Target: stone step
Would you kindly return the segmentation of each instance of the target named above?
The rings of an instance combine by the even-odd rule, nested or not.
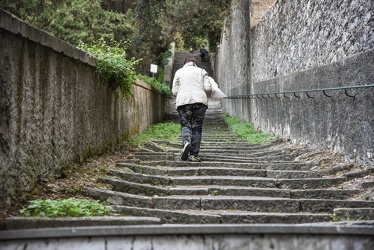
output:
[[[117,166],[124,168],[126,165],[128,169],[135,173],[154,175],[182,176],[255,176],[260,177],[279,178],[283,179],[298,178],[317,178],[322,176],[318,171],[297,170],[272,170],[262,169],[258,166],[253,166],[257,168],[245,168],[225,167],[219,167],[215,166],[213,167],[193,166],[181,167],[177,168],[169,167],[154,167],[145,165],[129,164],[117,164]]]
[[[25,217],[18,216],[14,217],[8,217],[4,222],[5,226],[7,230],[33,229],[40,228],[57,228],[68,227],[72,228],[77,227],[87,227],[110,226],[119,226],[142,225],[148,225],[161,224],[161,219],[153,216],[148,216],[144,217],[140,216],[105,216],[83,217],[58,217],[54,218],[42,217]]]
[[[117,166],[121,167],[122,166],[126,167],[135,164],[136,167],[141,163],[142,165],[149,166],[163,166],[175,168],[186,167],[214,167],[221,168],[219,167],[238,168],[256,169],[279,170],[309,170],[315,166],[314,164],[310,163],[299,162],[277,161],[270,162],[262,161],[249,161],[241,163],[231,162],[210,161],[196,162],[172,161],[150,161],[142,162],[138,159],[129,159],[122,163],[117,163]]]
[[[146,216],[150,214],[159,218],[160,218],[163,224],[220,224],[218,223],[227,224],[236,224],[259,223],[263,224],[268,223],[284,223],[288,224],[305,223],[310,223],[331,221],[333,216],[328,213],[266,213],[242,211],[212,210],[202,210],[198,211],[184,210],[177,210],[179,211],[160,209],[143,208],[128,206],[115,206],[116,210],[120,213],[131,215],[133,214]]]
[[[244,140],[236,137],[229,130],[219,113],[206,115],[200,152],[201,162],[180,161],[181,140],[178,136],[170,141],[156,140],[149,142],[141,149],[133,153],[130,158],[110,169],[105,177],[99,177],[98,182],[105,183],[108,189],[84,188],[83,193],[93,198],[115,205],[120,214],[136,216],[154,216],[160,219],[161,223],[216,223],[306,223],[329,222],[341,219],[374,219],[374,201],[357,200],[363,193],[358,187],[347,189],[348,181],[370,174],[372,170],[355,169],[354,165],[322,167],[319,163],[299,161],[300,155],[312,152],[304,147],[297,148],[277,140],[272,143],[251,145]],[[178,122],[178,115],[169,118]]]
[[[198,156],[204,161],[209,161],[232,162],[238,162],[243,163],[247,162],[270,161],[290,161],[294,160],[296,156],[286,155],[282,154],[278,154],[267,156],[250,156],[246,157],[244,156],[240,156],[236,154],[230,155],[231,154],[223,155],[216,155],[212,153],[202,153]],[[133,158],[137,158],[141,161],[162,160],[174,160],[176,161],[180,160],[180,153],[176,152],[162,152],[162,154],[155,152],[150,151],[146,152],[138,152],[133,155]]]
[[[289,213],[298,213],[302,212],[311,213],[332,213],[335,208],[374,208],[374,202],[363,201],[341,200],[311,199],[295,199],[283,198],[263,197],[211,196],[196,196],[156,196],[151,197],[124,193],[120,192],[101,189],[89,188],[84,188],[83,192],[91,197],[102,201],[106,201],[111,204],[116,205],[133,206],[147,208],[173,210],[194,210],[198,211],[203,210],[238,210],[254,212]]]
[[[245,143],[247,142],[240,143],[229,141],[231,142],[226,142],[218,144],[215,142],[207,142],[202,141],[201,146],[201,150],[205,149],[214,150],[218,149],[221,150],[238,150],[253,151],[257,151],[269,149],[272,146],[267,144],[265,145],[251,144]],[[160,140],[154,140],[150,142],[152,142],[158,144],[162,147],[162,146],[173,147],[171,148],[181,149],[182,145],[182,143],[181,142],[177,142]],[[181,139],[179,138],[178,138],[173,141],[178,141]],[[148,143],[144,145],[146,146],[145,147],[149,144]]]
[[[354,221],[373,220],[374,218],[374,208],[335,208],[333,211],[334,216],[334,220],[345,221]]]
[[[261,177],[226,176],[174,176],[152,175],[142,174],[116,170],[110,170],[108,174],[114,175],[124,180],[130,180],[137,183],[166,186],[175,185],[193,186],[198,185],[211,185],[234,186],[260,187],[265,188],[297,189],[314,189],[325,188],[339,185],[345,181],[345,178],[338,177],[326,178],[311,178],[289,179],[281,179]]]
[[[211,148],[202,146],[200,149],[200,155],[205,155],[209,156],[213,154],[218,157],[225,157],[236,156],[240,155],[242,157],[248,157],[246,158],[252,157],[275,156],[280,156],[285,155],[283,152],[282,150],[264,150],[248,149],[250,150],[244,149],[235,149]],[[155,153],[152,155],[156,155],[160,152],[180,153],[181,149],[181,145],[177,148],[173,148],[169,147],[169,149],[166,144],[164,147],[157,144],[148,143],[143,149],[136,153],[136,155],[142,155],[153,154],[148,150],[151,150]]]
[[[269,161],[291,161],[295,159],[296,158],[292,156],[282,155],[284,154],[269,156],[249,157],[244,157],[232,155],[233,156],[227,155],[216,155],[212,153],[213,154],[199,154],[199,157],[204,161],[211,161],[236,162],[240,162]]]
[[[166,187],[154,186],[147,184],[141,184],[123,180],[100,177],[97,181],[112,185],[112,190],[120,192],[124,192],[132,194],[141,194],[149,196],[189,195],[236,196],[249,196],[272,197],[276,197],[298,199],[304,198],[315,199],[346,199],[360,192],[360,190],[353,189],[349,190],[331,189],[326,190],[324,189],[297,190],[270,188],[258,188],[248,187],[226,186],[217,186],[213,185],[203,186],[176,186]]]

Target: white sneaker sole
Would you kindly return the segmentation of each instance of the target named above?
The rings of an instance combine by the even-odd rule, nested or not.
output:
[[[191,145],[190,143],[186,143],[184,146],[184,147],[182,151],[181,158],[184,162],[185,161],[188,159],[189,153],[191,149]]]

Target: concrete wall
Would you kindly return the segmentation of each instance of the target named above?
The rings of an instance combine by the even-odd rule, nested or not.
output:
[[[31,190],[37,181],[56,175],[62,167],[68,167],[75,162],[117,147],[128,140],[130,136],[143,130],[150,124],[160,121],[164,115],[164,97],[146,84],[139,82],[133,86],[131,97],[126,98],[109,88],[107,83],[100,80],[95,68],[96,61],[85,53],[42,31],[34,28],[0,10],[0,180],[0,207],[3,212],[11,201],[23,192]]]
[[[250,74],[249,80],[246,85],[237,84],[233,77],[226,77],[244,66],[237,63],[225,64],[221,63],[239,52],[231,51],[232,46],[248,45],[246,41],[223,36],[216,64],[221,65],[217,78],[220,84],[226,85],[226,92],[232,96],[285,91],[328,88],[359,85],[374,84],[374,25],[373,21],[374,11],[374,1],[343,0],[335,1],[308,0],[278,1],[253,29],[237,29],[236,32],[242,34],[249,33],[250,39]],[[343,153],[347,159],[368,165],[374,163],[374,91],[374,87],[359,90],[349,91],[357,97],[351,98],[346,96],[343,91],[330,91],[331,98],[325,97],[323,93],[311,94],[316,98],[309,98],[303,93],[299,99],[295,97],[278,99],[272,95],[273,99],[229,99],[224,102],[224,110],[229,114],[254,123],[255,127],[288,139],[295,143],[308,145]],[[236,22],[247,23],[245,19],[233,12],[233,23],[224,28],[230,30]]]

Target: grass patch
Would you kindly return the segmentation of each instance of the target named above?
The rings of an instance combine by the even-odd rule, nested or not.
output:
[[[227,115],[223,115],[223,118],[233,132],[236,133],[237,137],[245,139],[249,144],[260,144],[267,143],[272,141],[276,138],[275,137],[271,135],[255,129],[254,128],[252,124],[245,122],[244,122],[237,118],[231,117]]]
[[[143,132],[133,137],[129,142],[133,145],[137,145],[141,146],[151,140],[161,140],[176,141],[180,135],[180,124],[173,122],[166,122],[164,123],[160,123],[153,125],[148,126],[146,130]]]
[[[56,217],[74,217],[95,216],[99,216],[108,215],[114,211],[112,207],[102,204],[97,201],[93,201],[82,199],[68,198],[70,199],[56,200],[52,200],[48,199],[44,200],[33,200],[29,201],[30,205],[20,210],[20,214],[26,216]]]

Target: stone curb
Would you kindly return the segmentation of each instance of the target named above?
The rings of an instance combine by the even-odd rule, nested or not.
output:
[[[135,216],[117,217],[107,216],[103,217],[60,217],[56,218],[40,217],[10,217],[4,220],[3,224],[6,230],[17,230],[21,229],[42,228],[72,227],[102,226],[114,226],[137,225],[161,224],[161,219],[154,217],[143,217]]]
[[[199,234],[238,235],[253,235],[264,234],[287,235],[295,234],[298,235],[341,235],[374,236],[374,222],[359,222],[335,223],[316,223],[300,224],[296,225],[292,224],[256,224],[248,225],[232,224],[184,225],[155,225],[133,226],[84,227],[70,228],[41,229],[27,230],[0,231],[0,239],[5,240],[36,239],[89,236],[92,237],[99,236],[154,235],[195,235]]]

